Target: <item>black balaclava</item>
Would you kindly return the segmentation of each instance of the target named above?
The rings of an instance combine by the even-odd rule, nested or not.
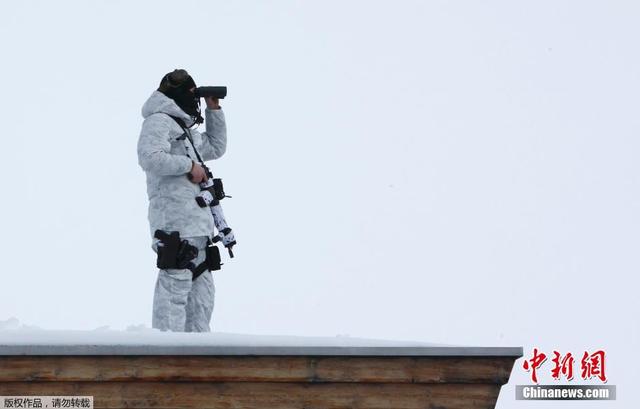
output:
[[[192,118],[194,124],[201,124],[204,120],[201,115],[200,104],[200,99],[189,89],[196,87],[194,80],[184,69],[177,69],[172,72],[166,74],[162,79],[158,90],[168,97],[174,100],[181,109]]]

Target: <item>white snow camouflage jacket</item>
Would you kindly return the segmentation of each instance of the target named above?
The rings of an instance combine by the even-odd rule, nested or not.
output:
[[[146,173],[147,191],[149,202],[148,218],[152,237],[156,229],[179,232],[181,237],[211,236],[214,232],[214,222],[210,209],[199,207],[195,199],[200,190],[199,185],[192,182],[186,177],[192,166],[192,161],[198,162],[190,142],[186,138],[178,140],[184,133],[182,129],[169,115],[182,118],[188,126],[192,123],[191,119],[174,101],[158,91],[154,91],[142,107],[142,115],[144,119],[137,147],[138,163]],[[227,140],[225,118],[222,110],[205,109],[206,132],[201,133],[194,129],[188,130],[201,157],[205,161],[219,158],[225,153]]]

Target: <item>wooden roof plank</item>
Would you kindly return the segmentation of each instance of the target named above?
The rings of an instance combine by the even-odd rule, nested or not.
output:
[[[0,381],[169,381],[262,382],[348,382],[393,383],[489,383],[502,384],[507,383],[515,358],[511,357],[337,357],[268,356],[264,357],[212,356],[0,356]]]

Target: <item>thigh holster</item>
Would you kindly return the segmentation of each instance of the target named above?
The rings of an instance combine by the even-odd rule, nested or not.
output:
[[[179,232],[175,231],[168,232],[160,230],[156,230],[153,236],[160,241],[157,247],[157,267],[161,269],[189,269],[193,268],[193,261],[198,255],[198,248],[192,245],[186,240],[180,238]]]

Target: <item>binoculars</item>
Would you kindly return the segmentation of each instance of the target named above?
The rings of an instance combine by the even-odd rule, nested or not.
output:
[[[197,87],[195,91],[195,96],[199,98],[210,97],[221,99],[225,98],[227,94],[227,86],[203,86],[201,87]]]

